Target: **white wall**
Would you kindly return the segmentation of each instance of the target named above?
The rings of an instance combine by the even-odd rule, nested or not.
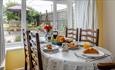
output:
[[[114,57],[115,57],[115,0],[103,0],[104,1],[104,33],[105,33],[105,47],[108,49],[113,53]],[[115,58],[114,59],[115,59]]]

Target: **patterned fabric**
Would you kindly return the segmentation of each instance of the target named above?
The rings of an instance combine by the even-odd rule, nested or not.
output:
[[[63,67],[64,63],[63,65],[64,61],[62,60],[58,60],[57,62],[57,60],[53,58],[49,58],[48,63],[48,65],[47,70],[65,70],[63,69],[64,65]]]
[[[92,61],[91,59],[91,62],[87,62],[87,60],[77,57],[74,55],[75,51],[78,52],[76,53],[80,53],[80,50],[74,50],[74,51],[72,50],[68,52],[63,52],[59,51],[58,53],[53,53],[51,54],[47,52],[43,52],[42,50],[43,62],[43,64],[44,70],[98,70],[97,65],[96,64],[100,62],[111,62],[112,60],[111,56],[108,56],[108,57],[97,60]],[[95,47],[97,48],[101,51],[102,51],[106,54],[107,54],[111,55],[112,54],[108,51],[100,47]],[[41,47],[43,47],[42,45]]]

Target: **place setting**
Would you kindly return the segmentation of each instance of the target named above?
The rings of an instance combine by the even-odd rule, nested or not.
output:
[[[59,35],[54,39],[52,40],[52,44],[57,45],[63,48],[67,47],[69,50],[75,50],[79,48],[77,41],[75,39],[69,38]]]
[[[53,35],[50,40],[51,41],[49,41],[43,46],[42,50],[47,53],[55,53],[62,52],[66,52],[70,50],[78,50],[79,48],[78,43],[77,45],[77,41],[75,41],[75,40],[71,38],[67,38],[63,36],[58,35],[56,36],[55,34],[55,38]],[[60,50],[61,48],[61,52]]]
[[[45,44],[42,49],[44,52],[49,53],[55,53],[59,52],[59,46],[54,45],[50,44]]]
[[[84,43],[83,48],[79,53],[77,52],[74,53],[76,57],[82,58],[83,59],[87,61],[85,62],[89,62],[97,60],[107,58],[105,57],[111,56],[109,54],[105,54],[104,52],[100,50],[96,47],[92,47],[89,43],[85,44],[87,43]]]

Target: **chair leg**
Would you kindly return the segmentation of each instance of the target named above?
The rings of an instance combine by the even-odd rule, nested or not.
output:
[[[25,70],[27,70],[27,62],[25,60]]]

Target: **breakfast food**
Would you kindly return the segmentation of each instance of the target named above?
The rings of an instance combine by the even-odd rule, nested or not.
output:
[[[56,39],[57,42],[64,42],[65,40],[64,36],[57,36]]]
[[[73,42],[69,43],[68,42],[68,47],[71,48],[76,48],[77,45]]]
[[[84,50],[83,53],[88,54],[99,54],[99,52],[95,49],[91,47],[89,48]]]
[[[52,45],[50,44],[48,44],[47,47],[47,49],[52,49]]]
[[[67,43],[69,43],[73,41],[72,39],[66,38],[65,41]]]
[[[83,45],[84,48],[87,49],[91,47],[89,42],[85,42]]]

